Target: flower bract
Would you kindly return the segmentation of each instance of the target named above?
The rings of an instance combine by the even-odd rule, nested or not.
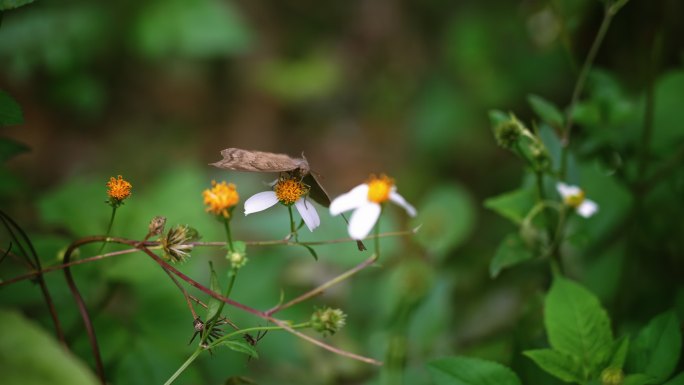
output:
[[[393,180],[384,175],[378,177],[371,175],[367,182],[357,186],[348,192],[336,198],[331,202],[330,211],[332,215],[338,215],[344,211],[354,210],[349,221],[348,231],[351,238],[358,240],[365,238],[370,232],[380,216],[382,204],[389,200],[404,208],[410,216],[416,216],[416,209],[411,205],[400,195],[396,191],[396,187]]]

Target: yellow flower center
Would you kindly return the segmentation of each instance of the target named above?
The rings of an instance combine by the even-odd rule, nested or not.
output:
[[[230,217],[229,209],[234,206],[239,202],[239,196],[236,190],[236,186],[232,183],[228,184],[226,182],[216,183],[216,181],[212,181],[212,188],[203,191],[204,204],[207,205],[206,211],[216,215],[221,215],[226,218]]]
[[[389,195],[394,184],[394,180],[383,174],[378,177],[372,174],[367,182],[369,188],[368,193],[368,200],[372,202],[379,203],[383,203],[389,199]]]
[[[579,207],[583,202],[585,199],[585,194],[583,190],[580,190],[578,193],[564,197],[564,203],[568,206],[575,208]]]
[[[131,192],[132,185],[127,181],[123,179],[120,174],[116,179],[114,177],[110,177],[110,180],[107,184],[108,189],[107,193],[110,198],[121,201],[125,199],[130,196]]]
[[[290,179],[280,179],[274,187],[274,189],[276,196],[280,202],[286,205],[290,205],[294,203],[309,191],[306,185],[297,179],[288,178]]]

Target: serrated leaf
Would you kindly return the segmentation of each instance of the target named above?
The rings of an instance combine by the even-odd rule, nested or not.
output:
[[[681,352],[681,332],[679,328],[679,321],[674,312],[668,311],[652,319],[639,333],[634,339],[628,357],[628,368],[630,372],[643,373],[654,377],[659,382],[665,381],[673,372],[679,360]]]
[[[551,347],[555,350],[569,354],[579,358],[582,369],[588,375],[584,378],[596,378],[611,358],[614,343],[609,318],[596,296],[580,285],[557,275],[545,300],[544,321]]]
[[[15,125],[23,123],[23,116],[22,111],[20,106],[11,96],[4,92],[5,91],[0,90],[0,127],[5,126]],[[0,2],[0,11],[8,8],[3,8],[7,0]]]
[[[514,233],[508,235],[501,243],[498,248],[494,257],[490,263],[489,269],[491,278],[496,278],[501,271],[533,258],[533,254],[531,250],[528,249],[523,240],[518,233]]]
[[[485,200],[484,206],[494,211],[517,224],[521,224],[523,220],[529,212],[534,206],[536,197],[535,193],[532,189],[522,188],[517,190],[511,191]]]
[[[8,160],[22,153],[27,152],[31,149],[24,144],[16,141],[10,138],[0,138],[0,163]]]
[[[684,372],[682,372],[680,373],[671,379],[667,382],[662,385],[684,385]]]
[[[0,381],[4,384],[38,385],[44,384],[94,385],[99,383],[84,363],[60,346],[54,338],[32,321],[16,312],[0,309]]]
[[[207,304],[207,309],[205,321],[208,322],[213,319],[217,315],[222,303],[221,301],[211,296]],[[211,262],[209,264],[211,272],[210,281],[210,288],[213,292],[217,293],[221,293],[221,288],[215,271]]]
[[[529,350],[522,353],[531,359],[542,369],[548,373],[564,381],[569,382],[581,383],[587,381],[578,358],[569,354],[550,349],[540,349],[538,350]]]
[[[528,101],[536,114],[540,117],[542,121],[556,128],[559,128],[563,126],[564,118],[559,108],[554,105],[554,104],[539,96],[531,94],[532,95],[528,95]]]
[[[216,346],[225,346],[232,350],[249,356],[254,358],[258,358],[258,354],[252,345],[243,340],[224,340]]]
[[[475,358],[459,356],[447,357],[431,361],[428,365],[429,370],[433,379],[437,385],[522,385],[516,374],[510,369],[498,363]]]

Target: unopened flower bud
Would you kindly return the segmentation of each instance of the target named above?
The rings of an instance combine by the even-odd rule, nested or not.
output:
[[[534,163],[538,170],[547,170],[551,165],[551,159],[549,154],[546,148],[542,142],[537,141],[530,144],[530,152]]]
[[[238,269],[242,267],[246,264],[248,260],[245,253],[237,251],[233,252],[227,252],[229,253],[225,256],[229,261],[230,262],[233,269]]]
[[[601,381],[602,385],[622,385],[624,379],[624,375],[623,371],[619,368],[610,368],[610,367],[603,370],[601,374]]]
[[[322,309],[318,309],[311,315],[311,324],[314,330],[320,332],[324,335],[333,335],[345,325],[346,315],[342,310],[327,307]]]
[[[514,116],[511,116],[509,119],[500,123],[494,128],[494,132],[495,138],[498,144],[504,148],[511,149],[517,142],[522,135],[525,129],[521,122]]]

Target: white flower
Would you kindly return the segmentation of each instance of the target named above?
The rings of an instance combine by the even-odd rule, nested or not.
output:
[[[279,179],[274,186],[272,191],[261,192],[254,195],[245,201],[244,205],[245,215],[247,215],[264,210],[280,202],[286,205],[294,205],[310,231],[312,231],[320,225],[320,219],[311,201],[305,200],[308,190],[302,182],[295,178],[293,179]]]
[[[416,216],[416,209],[411,205],[400,195],[396,191],[393,180],[384,175],[377,177],[371,175],[369,181],[354,188],[348,192],[336,198],[331,202],[330,211],[332,215],[338,215],[344,211],[354,210],[349,221],[348,231],[351,238],[358,240],[365,238],[370,232],[376,223],[381,213],[381,204],[388,200],[390,200],[404,208],[410,216]]]
[[[577,213],[583,217],[587,218],[595,214],[598,210],[598,204],[591,200],[585,198],[585,194],[583,190],[577,186],[569,185],[562,182],[558,182],[556,187],[563,200],[564,204],[577,210]]]

